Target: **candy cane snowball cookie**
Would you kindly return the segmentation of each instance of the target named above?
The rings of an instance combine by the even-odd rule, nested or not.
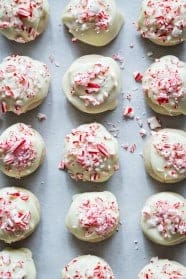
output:
[[[178,244],[186,241],[186,201],[183,196],[175,193],[169,192],[162,192],[152,196],[148,198],[142,210],[141,219],[141,226],[144,233],[149,239],[155,243],[162,245],[169,246]]]
[[[143,0],[140,14],[138,22],[138,29],[142,36],[143,37],[148,39],[152,41],[153,43],[164,46],[169,46],[178,44],[186,40],[186,9],[185,0]]]
[[[115,279],[115,277],[111,268],[106,261],[99,257],[91,255],[84,255],[76,258],[75,258],[65,266],[62,272],[62,276],[61,279],[72,279],[77,278],[86,279],[90,278],[91,279]]]
[[[43,161],[45,156],[45,144],[41,136],[37,131],[22,123],[18,123],[11,126],[3,132],[0,136],[0,170],[5,174],[11,177],[20,178],[28,175],[34,172],[40,165]]]
[[[118,156],[118,145],[117,141],[105,128],[105,127],[98,123],[91,123],[82,125],[75,129],[73,129],[71,133],[66,136],[65,141],[64,154],[64,158],[59,167],[62,169],[67,170],[70,175],[72,179],[78,180],[96,182],[103,182],[109,179],[119,167]]]
[[[118,229],[119,223],[119,210],[117,201],[115,197],[112,193],[107,191],[103,192],[92,192],[74,195],[73,197],[73,201],[68,212],[66,219],[66,226],[73,235],[79,239],[84,241],[93,242],[98,242],[110,237]]]
[[[49,7],[48,0],[34,0],[30,1],[20,0],[1,0],[0,9],[0,33],[10,40],[13,40],[20,43],[26,43],[30,41],[35,40],[45,29],[48,21],[49,13]]]
[[[26,112],[36,107],[41,104],[47,95],[50,83],[50,74],[47,65],[44,64],[36,60],[34,60],[26,56],[13,55],[5,58],[0,65],[0,109],[2,113],[9,111],[11,111],[18,115]]]
[[[118,34],[122,26],[124,21],[123,16],[117,8],[116,5],[115,0],[70,0],[63,13],[62,18],[63,23],[65,24],[71,34],[77,39],[85,43],[95,46],[103,46],[111,42]]]
[[[156,60],[146,71],[143,76],[142,82],[142,86],[145,96],[145,98],[149,106],[155,111],[162,114],[173,116],[181,114],[186,115],[186,63],[182,62],[178,58],[174,56],[168,55]]]
[[[152,258],[149,264],[144,267],[140,272],[138,275],[138,278],[141,279],[185,279],[186,277],[186,267],[179,263],[175,261],[171,261],[167,259],[164,259]]]
[[[143,153],[144,161],[146,169],[150,176],[159,181],[165,183],[175,183],[185,179],[186,177],[186,132],[181,130],[171,129],[162,129],[157,132],[150,137],[147,141],[144,147]]]
[[[67,98],[75,107],[81,111],[88,113],[100,113],[109,110],[113,110],[117,106],[118,102],[117,98],[121,89],[121,73],[120,69],[118,65],[112,58],[99,55],[87,55],[81,57],[74,62],[70,67],[65,74],[63,78],[63,90]]]
[[[8,243],[12,243],[24,239],[30,235],[36,228],[40,220],[40,207],[39,202],[35,195],[29,191],[22,188],[14,187],[7,187],[0,189],[0,209],[1,207],[0,215],[0,239]]]
[[[0,278],[5,279],[32,279],[36,279],[36,270],[34,262],[32,258],[32,254],[30,250],[25,248],[16,249],[12,249],[8,248],[0,252]]]

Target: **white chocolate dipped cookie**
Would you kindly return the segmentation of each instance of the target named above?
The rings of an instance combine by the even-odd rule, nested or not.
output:
[[[175,261],[171,261],[167,259],[164,259],[152,258],[149,264],[144,267],[140,272],[138,275],[138,278],[141,279],[185,279],[186,277],[186,267],[179,263]]]
[[[173,116],[181,114],[186,115],[186,63],[182,62],[178,58],[174,56],[168,55],[156,60],[146,71],[143,76],[142,82],[142,86],[145,96],[145,98],[149,106],[155,111],[162,114]]]
[[[143,0],[142,3],[141,10],[138,22],[138,29],[142,36],[143,37],[148,39],[152,41],[153,43],[164,46],[169,46],[178,44],[186,40],[186,9],[185,0],[172,0],[166,1],[168,0]]]
[[[32,254],[30,250],[26,248],[14,249],[7,248],[0,252],[0,278],[3,279],[36,279],[36,270],[34,262],[32,258]]]
[[[62,169],[67,170],[72,179],[78,180],[96,182],[103,182],[108,180],[114,173],[119,168],[118,155],[118,144],[116,139],[107,131],[105,127],[98,123],[91,123],[82,125],[75,129],[73,129],[71,133],[66,136],[65,140],[64,155],[64,159],[60,164]]]
[[[65,266],[62,272],[62,276],[61,279],[72,279],[77,278],[86,279],[90,278],[91,279],[115,279],[115,277],[111,268],[105,260],[99,257],[92,255],[83,255],[76,258],[75,258]]]
[[[40,207],[39,202],[35,195],[29,191],[22,188],[14,187],[7,187],[0,189],[0,209],[1,207],[0,215],[0,239],[8,243],[12,243],[24,239],[30,235],[36,228],[40,220]]]
[[[146,169],[150,176],[159,181],[165,183],[175,183],[185,179],[186,177],[186,132],[181,130],[171,129],[162,129],[152,135],[147,141],[144,147],[143,153],[144,161]]]
[[[186,241],[186,201],[183,196],[175,193],[169,192],[162,192],[152,196],[148,198],[142,210],[141,219],[141,226],[144,233],[149,239],[155,243],[162,245],[169,246],[178,244]]]
[[[47,65],[40,62],[32,59],[26,56],[13,55],[5,58],[0,65],[0,109],[2,113],[9,111],[11,111],[18,115],[26,112],[36,107],[41,104],[47,95],[50,83],[50,74]]]
[[[68,212],[66,219],[66,226],[73,235],[79,239],[84,241],[93,242],[99,242],[109,238],[112,234],[118,230],[119,222],[119,209],[117,201],[115,197],[112,193],[106,191],[104,192],[93,192],[78,194],[73,196],[73,201]]]
[[[26,43],[30,41],[35,40],[45,29],[48,21],[49,13],[49,7],[48,0],[34,0],[30,1],[20,0],[19,1],[15,0],[1,0],[0,11],[0,33],[10,40],[13,40],[20,43]]]
[[[121,71],[118,65],[112,58],[99,55],[87,55],[81,57],[74,62],[67,71],[64,76],[62,84],[63,90],[67,98],[75,107],[81,111],[88,113],[99,113],[115,109],[118,103],[118,96],[121,89]]]
[[[18,123],[11,126],[4,131],[0,136],[0,170],[5,174],[11,177],[20,178],[29,175],[35,171],[40,165],[43,161],[45,156],[45,144],[40,134],[35,130],[31,128],[27,125],[22,123]]]
[[[115,0],[101,0],[103,1],[95,0],[70,0],[65,9],[62,16],[62,20],[68,29],[71,34],[77,39],[85,43],[95,46],[103,46],[111,42],[118,34],[122,26],[124,21],[123,16],[117,8],[116,5]]]

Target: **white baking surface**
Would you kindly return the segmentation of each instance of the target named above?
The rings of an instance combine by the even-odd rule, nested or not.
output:
[[[40,200],[42,209],[42,220],[36,232],[26,240],[11,246],[16,247],[26,246],[32,250],[38,273],[37,279],[59,279],[62,267],[72,258],[78,255],[91,253],[105,258],[112,267],[117,279],[136,279],[139,271],[153,256],[166,257],[179,261],[186,265],[186,243],[171,248],[161,247],[150,242],[143,236],[139,225],[140,211],[147,197],[152,194],[162,191],[170,190],[186,195],[186,182],[170,185],[161,184],[148,177],[145,172],[143,162],[139,154],[145,141],[138,134],[139,128],[135,120],[122,120],[123,107],[130,103],[121,96],[118,108],[114,111],[94,116],[83,114],[71,106],[66,100],[61,89],[61,79],[68,66],[78,57],[87,54],[99,54],[111,56],[119,51],[124,58],[124,68],[122,72],[123,82],[123,92],[132,94],[131,104],[135,109],[135,114],[143,119],[144,126],[147,130],[146,118],[155,114],[145,105],[140,84],[135,82],[133,78],[133,72],[137,70],[143,72],[150,64],[154,58],[169,54],[176,55],[182,60],[186,60],[186,45],[182,44],[174,47],[160,47],[140,38],[135,29],[134,23],[138,17],[141,0],[123,1],[116,1],[125,16],[125,24],[116,40],[106,47],[96,48],[78,42],[72,45],[71,37],[61,23],[61,12],[67,1],[50,0],[50,21],[46,32],[34,42],[24,45],[11,42],[0,36],[0,58],[15,53],[29,56],[47,63],[52,71],[52,83],[48,98],[40,107],[24,115],[16,116],[10,113],[0,117],[0,133],[11,124],[18,122],[24,122],[31,125],[43,135],[47,146],[47,156],[45,162],[37,172],[26,178],[19,180],[11,179],[0,173],[0,180],[1,186],[24,186],[34,192]],[[127,142],[130,144],[135,143],[137,147],[136,151],[132,154],[120,148],[120,170],[106,183],[101,184],[83,183],[77,183],[68,177],[66,173],[58,170],[58,164],[61,158],[65,135],[73,128],[92,121],[97,121],[103,124],[107,121],[114,123],[120,121],[119,125],[120,131],[118,140],[120,145]],[[92,244],[81,242],[70,235],[64,226],[64,219],[71,201],[72,195],[77,192],[109,190],[115,194],[120,205],[122,224],[118,232],[111,238],[99,244]],[[175,117],[159,116],[164,127],[186,129],[185,116]],[[35,118],[38,112],[47,114],[47,120],[40,122]],[[146,56],[149,51],[154,53],[152,57]],[[51,62],[52,57],[57,64]],[[134,48],[128,47],[132,43]],[[1,243],[1,249],[5,246]]]

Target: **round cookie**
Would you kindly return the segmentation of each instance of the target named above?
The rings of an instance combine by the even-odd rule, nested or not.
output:
[[[142,82],[142,86],[145,96],[145,98],[149,106],[155,111],[161,114],[170,115],[168,116],[173,116],[181,114],[186,115],[186,63],[182,62],[178,58],[174,56],[168,55],[156,60],[146,71],[143,76]]]
[[[0,33],[10,40],[12,40],[21,43],[26,43],[30,41],[35,40],[45,29],[48,21],[49,13],[49,7],[48,0],[34,0],[30,1],[20,0],[19,1],[13,0],[1,0],[0,11]]]
[[[43,161],[45,156],[45,144],[41,136],[37,131],[22,123],[18,123],[11,126],[4,131],[0,136],[0,170],[5,174],[11,177],[20,178],[29,175],[35,171],[40,165]]]
[[[66,226],[73,235],[79,239],[84,241],[93,242],[99,242],[104,240],[112,235],[118,229],[119,223],[119,210],[117,201],[115,197],[112,193],[106,191],[104,192],[93,192],[78,194],[73,197],[73,201],[68,212],[66,219]]]
[[[47,65],[44,64],[36,60],[34,60],[26,56],[13,55],[5,58],[0,65],[0,109],[2,113],[9,111],[11,111],[18,115],[26,112],[36,107],[41,104],[46,96],[47,96],[50,83],[50,74]]]
[[[65,140],[64,155],[64,159],[61,163],[63,167],[63,169],[67,170],[72,179],[78,180],[96,182],[103,182],[108,180],[114,173],[119,168],[118,155],[118,145],[117,141],[105,128],[105,127],[98,123],[91,123],[82,125],[77,128],[72,130],[72,132],[66,136]]]
[[[122,26],[124,21],[123,16],[117,8],[116,5],[115,0],[101,0],[103,1],[95,0],[70,0],[63,13],[62,18],[63,23],[65,24],[71,34],[77,39],[85,43],[95,46],[102,46],[106,45],[112,41],[118,34]]]
[[[36,279],[36,270],[35,265],[32,258],[32,254],[30,250],[25,248],[16,249],[12,249],[8,248],[0,252],[0,278],[6,279],[10,278],[11,279],[24,279],[22,278],[29,279]]]
[[[138,21],[138,29],[142,36],[143,37],[148,39],[152,41],[153,43],[164,46],[169,46],[178,44],[186,40],[186,27],[185,23],[186,17],[185,19],[186,9],[185,0],[168,0],[170,1],[164,0],[143,0],[142,3],[140,15]]]
[[[0,216],[0,239],[8,243],[12,243],[24,239],[30,235],[36,228],[40,220],[40,207],[39,202],[35,195],[29,191],[22,188],[14,187],[7,187],[0,189],[0,209],[1,207]]]
[[[117,98],[121,89],[121,73],[120,69],[118,65],[112,58],[99,55],[87,55],[81,57],[74,62],[67,71],[64,76],[62,84],[63,90],[67,98],[75,107],[81,111],[88,113],[99,113],[114,109],[117,106],[118,102]]]
[[[179,263],[175,261],[172,261],[165,259],[152,258],[149,264],[144,267],[140,272],[138,275],[138,278],[141,279],[174,279],[185,279],[186,277],[186,267]]]
[[[115,277],[111,268],[106,261],[99,257],[91,255],[84,255],[73,259],[70,263],[65,266],[62,272],[62,279],[70,279],[79,278],[84,279],[91,278],[98,279],[102,278],[107,279],[115,279]]]
[[[141,226],[144,233],[149,239],[155,243],[162,245],[169,246],[178,244],[186,241],[186,200],[180,195],[175,193],[169,192],[161,192],[150,197],[146,202],[142,210],[141,219]]]
[[[181,130],[171,129],[162,129],[157,132],[150,137],[147,141],[144,147],[143,153],[144,161],[146,169],[150,176],[159,181],[165,183],[175,183],[185,179],[186,177],[186,132]]]

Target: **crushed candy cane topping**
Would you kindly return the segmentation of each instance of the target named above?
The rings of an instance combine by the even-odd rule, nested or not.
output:
[[[16,168],[23,169],[28,166],[33,162],[36,157],[36,152],[33,148],[31,141],[25,138],[14,135],[9,139],[5,140],[2,142],[0,142],[0,155],[1,159],[5,165],[10,167]]]
[[[105,236],[112,232],[116,227],[118,224],[118,207],[115,201],[110,201],[108,202],[100,197],[96,197],[94,201],[87,199],[84,200],[79,207],[79,219],[80,225],[86,230],[85,235],[91,235],[92,233],[96,233],[96,234]]]
[[[182,235],[186,235],[186,212],[184,209],[184,202],[180,202],[172,203],[165,200],[159,200],[153,204],[149,207],[149,206],[144,209],[143,212],[143,216],[150,228],[151,227],[156,227],[160,234],[165,238],[171,238],[172,235],[178,234]]]
[[[38,28],[41,19],[45,15],[44,6],[44,1],[42,0],[34,0],[30,1],[20,0],[9,0],[7,1],[1,1],[0,10],[0,30],[13,29],[17,34],[16,41],[23,43],[33,40],[39,35]],[[21,36],[23,32],[27,34],[27,36]]]
[[[159,155],[164,158],[166,162],[164,166],[165,169],[170,169],[170,175],[174,176],[181,175],[186,175],[186,149],[184,145],[178,142],[179,143],[170,144],[168,141],[168,136],[165,134],[164,133],[161,137],[161,142],[154,144],[154,146]]]
[[[4,251],[0,253],[0,278],[5,279],[12,279],[17,278],[22,279],[26,278],[26,273],[24,269],[24,264],[25,264],[23,260],[19,259],[18,260],[12,259],[11,258],[9,254],[6,252]],[[16,276],[18,277],[15,277]]]
[[[66,136],[66,141],[68,144],[68,150],[64,160],[60,164],[60,168],[67,169],[71,168],[74,170],[78,169],[78,172],[74,173],[69,172],[72,178],[79,180],[84,180],[88,174],[90,181],[95,181],[101,178],[102,172],[105,176],[119,169],[118,165],[117,152],[114,148],[112,152],[108,148],[108,144],[114,140],[112,136],[106,131],[102,131],[100,124],[94,123],[88,125],[87,125],[86,129],[77,128],[72,130],[71,134]]]
[[[146,6],[146,8],[143,14],[144,18],[143,27],[139,26],[139,30],[143,37],[154,39],[158,38],[159,40],[164,41],[171,40],[172,38],[178,40],[183,41],[183,31],[185,28],[186,24],[184,19],[184,15],[186,10],[185,2],[182,0],[158,0],[154,1],[152,0],[148,0]]]
[[[30,103],[38,101],[38,93],[39,95],[44,84],[48,84],[50,79],[50,74],[48,69],[46,65],[38,61],[33,60],[29,57],[16,55],[12,55],[5,58],[0,65],[0,112],[5,113],[8,111],[12,111],[17,114],[24,112],[24,106],[28,107]],[[44,92],[43,95],[47,95]]]
[[[69,7],[68,12],[75,18],[75,22],[73,27],[71,27],[77,31],[82,30],[80,31],[84,31],[92,28],[93,29],[98,33],[102,31],[107,31],[109,30],[110,22],[110,14],[109,16],[110,5],[105,2],[107,1],[93,0],[79,0],[77,4]]]
[[[156,66],[158,62],[159,63],[160,67],[150,67],[147,73],[148,83],[143,86],[144,88],[144,92],[148,94],[148,93],[153,94],[153,96],[158,104],[160,105],[164,104],[168,104],[175,108],[177,107],[180,101],[184,96],[186,93],[186,88],[184,88],[183,83],[183,79],[182,79],[179,71],[179,67],[182,67],[182,63],[176,60],[172,59],[171,59],[169,63],[163,65],[160,60],[156,59]],[[153,93],[149,92],[149,88],[151,92]]]
[[[30,225],[31,215],[29,211],[25,211],[19,210],[18,209],[14,203],[15,199],[19,199],[26,203],[29,198],[29,196],[25,195],[18,191],[14,191],[14,192],[7,193],[7,197],[0,196],[0,229],[6,231],[6,233],[16,233],[16,234],[22,231],[26,231],[29,230]]]
[[[73,275],[72,275],[74,279],[88,278],[101,279],[115,279],[112,270],[108,264],[104,263],[98,261],[93,268],[88,267],[88,263],[87,262],[87,267],[85,271],[80,270],[80,269],[78,266],[79,263],[81,266],[81,262],[78,258],[74,258],[69,264],[65,266],[65,270],[67,273],[68,271],[70,275],[72,271],[71,269],[71,265],[73,269]],[[78,267],[74,270],[74,265]],[[72,276],[68,277],[71,278],[71,277]]]
[[[160,260],[157,258],[152,258],[150,264],[146,266],[142,272],[140,272],[140,279],[185,279],[185,274],[184,267],[178,266],[174,263],[168,260]]]
[[[93,106],[97,106],[101,104],[109,97],[110,89],[109,87],[108,89],[107,82],[109,78],[110,80],[109,70],[109,66],[105,66],[100,63],[97,63],[86,72],[82,73],[78,73],[75,75],[71,92],[72,95],[77,95],[84,102],[86,107],[87,106],[91,105]]]
[[[29,136],[25,136],[28,135],[32,134],[31,130],[25,125],[20,124],[19,126],[19,130],[20,134],[17,133],[19,132],[10,131],[9,136],[0,142],[0,161],[6,166],[7,170],[11,169],[12,168],[17,168],[21,170],[31,165],[35,159],[37,155],[36,151],[33,147],[32,143],[28,137]]]

